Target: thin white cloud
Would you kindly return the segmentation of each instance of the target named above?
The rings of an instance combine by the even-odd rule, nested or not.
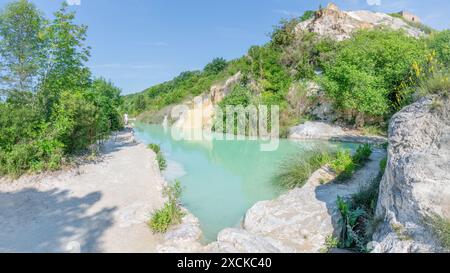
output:
[[[381,1],[382,0],[368,0],[366,1],[368,5],[373,6],[380,6],[382,4]]]
[[[71,6],[76,5],[78,6],[81,5],[81,0],[66,0],[67,4]]]

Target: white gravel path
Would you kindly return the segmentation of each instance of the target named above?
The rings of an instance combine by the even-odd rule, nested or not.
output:
[[[131,131],[129,130],[120,133],[104,145],[100,162],[84,164],[74,169],[47,175],[23,177],[13,182],[0,179],[0,252],[154,252],[157,244],[162,240],[161,236],[152,234],[146,224],[152,212],[163,205],[162,189],[165,184],[157,165],[154,153],[146,148],[144,144],[135,143]]]

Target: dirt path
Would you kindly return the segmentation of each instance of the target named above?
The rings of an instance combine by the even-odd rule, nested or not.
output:
[[[152,211],[163,204],[162,189],[165,182],[161,176],[152,152],[143,145],[134,142],[131,131],[124,131],[104,145],[101,162],[85,164],[75,169],[41,177],[25,177],[13,182],[0,181],[0,252],[154,252],[162,237],[152,234],[146,224]]]

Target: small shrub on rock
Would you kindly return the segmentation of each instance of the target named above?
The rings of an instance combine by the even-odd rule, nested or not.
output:
[[[168,202],[165,203],[163,208],[159,210],[154,213],[148,224],[152,231],[156,233],[163,233],[167,231],[171,226],[181,223],[184,213],[180,207],[178,199],[180,198],[182,190],[180,182],[176,181],[173,185],[169,186],[165,189],[165,194],[168,198]]]

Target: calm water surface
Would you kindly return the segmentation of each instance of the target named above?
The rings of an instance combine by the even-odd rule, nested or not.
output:
[[[272,179],[281,163],[292,155],[298,156],[315,146],[344,146],[348,148],[354,148],[353,144],[341,144],[319,141],[293,141],[281,139],[277,150],[270,152],[262,152],[260,148],[263,141],[245,140],[178,141],[171,136],[171,130],[164,130],[162,126],[156,125],[136,124],[135,135],[138,140],[146,144],[153,143],[160,144],[163,152],[168,162],[168,169],[163,173],[168,181],[178,179],[183,186],[182,202],[200,221],[204,235],[205,242],[214,241],[219,231],[225,228],[238,226],[246,211],[258,201],[273,199],[282,191],[273,185]]]

